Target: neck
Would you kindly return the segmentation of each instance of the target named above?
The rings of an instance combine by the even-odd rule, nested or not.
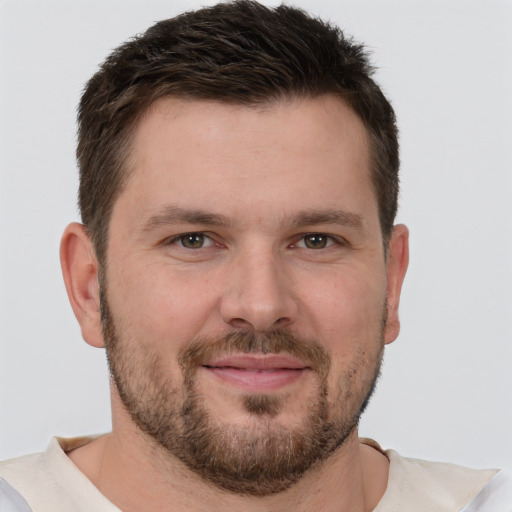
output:
[[[295,484],[285,491],[270,496],[256,497],[229,493],[207,483],[172,456],[164,454],[138,431],[116,430],[114,423],[113,432],[69,453],[71,459],[102,493],[124,512],[147,510],[162,512],[189,510],[200,512],[217,512],[239,509],[249,512],[290,512],[366,512],[374,509],[386,489],[388,469],[388,460],[383,454],[375,449],[360,443],[356,431],[351,434],[340,448],[327,460],[311,469]]]

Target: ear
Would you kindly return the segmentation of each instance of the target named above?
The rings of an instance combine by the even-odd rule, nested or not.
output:
[[[104,343],[101,326],[98,273],[98,263],[89,237],[83,225],[78,223],[72,223],[65,230],[61,241],[60,252],[61,267],[68,297],[75,315],[80,325],[83,339],[89,344],[96,347],[103,347]]]
[[[400,296],[403,282],[407,270],[409,259],[409,231],[405,225],[397,225],[393,229],[388,248],[386,265],[387,279],[387,321],[384,338],[386,344],[396,340],[400,330],[399,312],[398,314]]]

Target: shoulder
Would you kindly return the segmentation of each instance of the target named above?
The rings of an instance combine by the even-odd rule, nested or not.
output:
[[[397,512],[414,510],[416,512],[512,512],[512,480],[510,475],[496,469],[478,470],[449,463],[428,461],[404,457],[393,450],[384,450],[374,440],[362,438],[361,442],[383,453],[390,462],[387,488],[379,503],[373,512]],[[498,508],[489,507],[490,502],[498,504]]]
[[[10,484],[1,477],[0,478],[0,511],[3,512],[33,512],[32,511],[28,504],[21,494]]]
[[[512,512],[512,472],[504,471],[499,471],[485,486],[469,505],[459,512]]]
[[[427,461],[403,457],[393,450],[388,450],[384,452],[390,460],[390,467],[388,487],[380,503],[375,512],[384,512],[388,510],[414,510],[418,512],[434,511],[438,512],[458,512],[471,503],[498,473],[497,469],[479,470],[448,463]]]
[[[36,453],[0,462],[0,478],[7,484],[4,484],[4,493],[7,493],[6,489],[10,488],[20,492],[28,485],[33,485],[45,480],[48,475],[44,460],[44,453]]]
[[[92,484],[67,457],[66,452],[90,442],[93,438],[83,437],[81,438],[65,439],[53,438],[44,452],[24,456],[0,462],[0,479],[4,479],[4,497],[20,494],[33,512],[80,512],[88,510],[111,512],[118,511]]]

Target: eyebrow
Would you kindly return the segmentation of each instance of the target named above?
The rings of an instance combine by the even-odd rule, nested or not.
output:
[[[225,215],[214,213],[199,209],[191,209],[175,206],[168,206],[150,217],[142,224],[142,231],[148,232],[158,228],[181,223],[194,224],[205,226],[220,227],[226,228],[232,225],[231,220]],[[306,210],[290,216],[284,216],[281,222],[282,225],[290,225],[296,228],[325,224],[334,224],[360,230],[366,228],[366,223],[361,215],[343,210],[329,209],[321,210]]]
[[[362,216],[358,214],[341,210],[325,209],[327,210],[307,210],[299,213],[293,216],[291,224],[296,227],[300,227],[309,225],[328,224],[335,224],[357,229],[365,228],[366,224]]]
[[[142,226],[142,231],[149,231],[161,227],[180,223],[197,224],[216,227],[228,227],[231,223],[226,216],[196,209],[190,209],[174,206],[169,206],[149,218]]]

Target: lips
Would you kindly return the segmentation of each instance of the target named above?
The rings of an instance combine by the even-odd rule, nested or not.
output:
[[[257,392],[278,390],[295,382],[310,368],[298,359],[284,355],[249,355],[245,354],[220,358],[207,363],[203,367],[208,373],[227,383],[243,388],[247,391]]]

